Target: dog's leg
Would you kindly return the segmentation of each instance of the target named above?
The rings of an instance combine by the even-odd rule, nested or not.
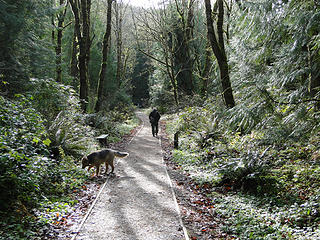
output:
[[[108,168],[108,162],[106,160],[105,165],[105,170],[106,168],[105,173],[106,174],[107,174]]]
[[[90,173],[90,169],[94,166],[89,166],[88,169],[89,174]],[[93,177],[94,173],[92,173],[90,177]]]
[[[110,162],[111,169],[112,167],[111,173],[113,173],[114,169],[114,163],[113,158]]]
[[[98,176],[99,175],[100,165],[97,165],[96,168],[96,176]]]

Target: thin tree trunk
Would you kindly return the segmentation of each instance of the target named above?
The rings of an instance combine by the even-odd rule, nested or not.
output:
[[[166,65],[167,71],[169,74],[170,79],[173,89],[174,99],[177,106],[179,105],[178,92],[178,90],[175,76],[173,67],[172,67],[170,67],[168,62],[168,58],[166,58]],[[172,58],[171,61],[171,66],[172,66],[173,62]]]
[[[62,82],[62,66],[61,68],[62,60],[62,55],[61,57],[62,51],[62,30],[58,29],[57,36],[56,56],[56,81],[58,82]]]
[[[56,49],[56,81],[58,82],[62,82],[62,41],[63,32],[64,28],[63,27],[66,13],[67,7],[65,7],[65,9],[62,14],[58,14],[57,18],[58,18],[57,38]],[[65,5],[65,0],[60,0],[60,5],[61,7],[64,3]]]
[[[208,38],[207,40],[207,44],[205,52],[205,61],[203,69],[201,73],[202,84],[201,93],[202,96],[205,97],[207,96],[208,84],[208,80],[210,72],[211,66],[211,52],[209,48],[210,48],[210,44]]]
[[[83,36],[85,43],[86,59],[86,63],[87,75],[89,71],[90,52],[91,45],[90,32],[90,22],[91,4],[91,0],[81,0],[82,4],[82,15],[83,21],[82,19],[83,25]],[[88,78],[87,80],[89,83],[89,75],[86,77]]]
[[[123,66],[122,65],[122,23],[123,19],[121,7],[117,2],[116,4],[115,10],[116,26],[116,36],[117,54],[117,65],[116,76],[116,80],[118,87],[120,86],[121,82],[121,74]]]
[[[175,60],[175,54],[173,41],[173,37],[171,32],[168,32],[168,46],[166,47],[164,47],[165,53],[165,63],[166,69],[170,79],[171,84],[173,89],[174,99],[177,106],[179,105],[179,93],[178,88],[179,82],[178,84],[177,78],[175,74],[175,66],[174,68]],[[170,64],[169,62],[170,60]]]
[[[218,40],[217,39],[215,31],[213,25],[211,5],[210,0],[205,0],[206,14],[207,23],[208,35],[212,49],[217,59],[219,67],[222,87],[223,92],[222,93],[225,103],[228,108],[231,108],[235,106],[235,102],[234,100],[233,93],[229,76],[229,68],[226,54],[224,44],[223,29],[223,25],[224,9],[223,0],[217,0],[218,10],[217,30]]]
[[[191,45],[193,36],[194,24],[194,8],[193,3],[194,5],[195,0],[189,0],[188,3],[188,7],[187,18],[185,34],[186,36],[185,38],[186,42],[188,57],[186,65],[187,68],[189,73],[189,78],[188,82],[189,88],[189,95],[192,95],[194,90],[193,75],[194,58],[192,57],[191,48],[192,48]]]
[[[51,19],[52,30],[51,33],[51,41],[53,46],[55,46],[55,21],[54,17],[55,18],[54,14],[52,14]],[[52,3],[52,8],[54,8],[56,4],[55,1],[56,0],[52,0],[51,5]]]
[[[77,56],[79,51],[78,48],[78,42],[77,37],[76,30],[74,29],[72,50],[70,68],[70,74],[73,78],[75,80],[78,80],[79,74],[78,61]],[[73,81],[75,82],[77,81]],[[75,85],[76,87],[76,84]]]
[[[107,14],[107,18],[106,31],[104,35],[103,45],[102,54],[102,61],[101,68],[99,76],[98,90],[97,97],[97,102],[95,107],[95,111],[97,112],[101,110],[102,103],[103,97],[103,93],[105,82],[107,65],[107,61],[109,44],[109,40],[111,33],[111,19],[112,1],[114,0],[108,0],[107,4],[108,4]]]

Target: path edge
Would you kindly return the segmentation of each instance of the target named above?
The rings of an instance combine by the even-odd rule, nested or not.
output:
[[[160,146],[162,158],[162,163],[163,167],[165,170],[167,176],[168,182],[169,180],[169,185],[174,202],[176,210],[176,211],[178,214],[179,221],[181,226],[184,233],[185,240],[190,240],[187,230],[182,220],[182,217],[179,205],[177,201],[176,195],[174,189],[171,178],[170,177],[167,168],[167,166],[164,159],[164,153],[162,148],[161,141],[162,138],[161,137],[158,139]]]
[[[108,183],[108,181],[110,177],[108,175],[102,187],[99,191],[99,192],[96,197],[94,201],[84,217],[83,218],[79,226],[75,232],[72,234],[74,234],[71,239],[71,240],[75,240],[76,238],[79,234],[85,222],[91,213],[96,203],[105,187]],[[133,140],[139,133],[143,128],[145,124],[144,123],[142,120],[138,130],[130,140],[127,146],[129,146]],[[172,186],[171,180],[170,183]],[[161,147],[161,151],[162,153],[162,149]],[[118,163],[114,164],[117,165]],[[190,238],[186,239],[189,240],[189,239]],[[175,199],[175,196],[174,197]]]

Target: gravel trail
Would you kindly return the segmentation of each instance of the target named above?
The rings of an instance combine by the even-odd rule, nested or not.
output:
[[[131,155],[124,159],[116,159],[115,176],[109,178],[107,183],[91,213],[77,236],[77,240],[99,239],[118,240],[156,240],[160,239],[171,240],[179,240],[186,239],[184,233],[171,185],[162,157],[161,147],[157,138],[152,137],[150,124],[147,117],[144,113],[138,112],[137,115],[143,122],[143,126],[134,138],[126,150]]]

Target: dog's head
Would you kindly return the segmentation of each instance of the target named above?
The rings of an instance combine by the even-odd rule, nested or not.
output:
[[[82,159],[82,169],[83,169],[88,166],[89,166],[89,161],[87,157],[88,156],[84,156]]]

